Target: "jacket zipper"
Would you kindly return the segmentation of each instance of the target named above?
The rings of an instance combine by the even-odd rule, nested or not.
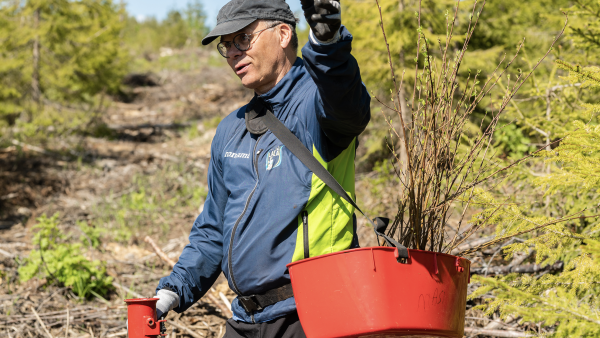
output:
[[[231,235],[229,248],[228,263],[229,272],[232,282],[235,291],[238,295],[243,296],[238,287],[235,281],[232,265],[232,252],[235,234],[238,226],[241,220],[248,208],[251,199],[253,195],[257,188],[259,181],[259,176],[257,163],[259,154],[261,153],[263,149],[256,151],[256,149],[260,140],[264,134],[259,136],[254,147],[253,152],[253,164],[256,175],[256,183],[253,189],[249,195],[246,201],[245,207],[241,214],[238,218],[233,228]]]
[[[303,230],[303,235],[304,253],[304,257],[305,259],[310,257],[309,247],[309,243],[308,222],[308,214],[307,210],[302,212]]]

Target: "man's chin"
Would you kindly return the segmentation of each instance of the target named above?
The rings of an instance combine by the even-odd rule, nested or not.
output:
[[[240,77],[242,84],[245,88],[252,89],[254,89],[258,87],[258,81],[251,79],[247,74],[245,75]]]

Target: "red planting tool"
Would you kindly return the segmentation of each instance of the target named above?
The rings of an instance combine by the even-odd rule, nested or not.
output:
[[[155,338],[159,336],[166,336],[161,329],[161,323],[163,323],[167,320],[158,320],[156,317],[156,302],[160,299],[156,298],[140,298],[136,299],[126,299],[128,316],[128,338]]]

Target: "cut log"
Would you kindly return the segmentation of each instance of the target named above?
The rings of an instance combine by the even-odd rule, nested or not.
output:
[[[451,255],[456,255],[462,252],[473,248],[486,243],[494,239],[494,235],[489,237],[484,237],[476,239],[473,240],[467,243],[463,243],[458,246],[451,251]]]
[[[488,276],[495,275],[505,275],[511,273],[530,273],[528,274],[543,272],[558,272],[562,271],[564,267],[564,264],[561,260],[553,264],[543,266],[536,264],[528,264],[512,266],[496,266],[487,268],[483,267],[479,268],[472,268],[470,272],[472,274],[478,275],[482,275],[486,274],[486,270]]]
[[[113,130],[117,131],[124,130],[131,130],[150,129],[148,128],[155,129],[178,129],[188,127],[192,124],[188,123],[179,123],[157,124],[151,124],[145,123],[147,124],[131,125],[115,125],[109,124],[108,127]]]
[[[535,337],[535,335],[524,333],[526,332],[516,331],[493,330],[489,330],[477,328],[468,327],[464,329],[465,334],[474,335],[484,335],[494,337],[508,338]]]

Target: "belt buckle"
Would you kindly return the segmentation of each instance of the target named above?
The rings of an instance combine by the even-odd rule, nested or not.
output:
[[[256,301],[255,295],[250,295],[252,296],[239,296],[238,299],[239,299],[242,306],[245,310],[247,313],[251,313],[255,311],[258,311],[263,309]]]

